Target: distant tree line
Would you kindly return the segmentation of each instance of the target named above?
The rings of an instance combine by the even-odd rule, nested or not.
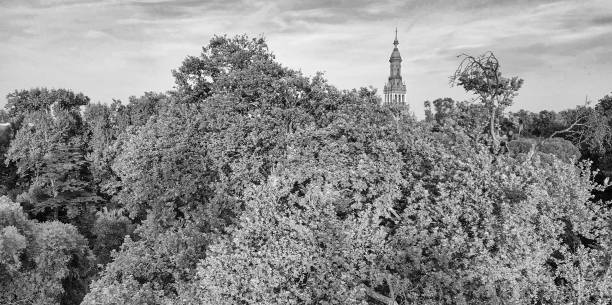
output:
[[[612,95],[607,95],[599,99],[596,103],[590,102],[572,109],[563,110],[558,112],[546,110],[536,113],[524,110],[516,112],[498,113],[499,121],[496,128],[501,135],[502,143],[509,152],[527,152],[533,147],[539,151],[551,153],[563,160],[568,161],[572,158],[591,162],[591,169],[598,171],[596,180],[602,183],[605,178],[612,176]],[[426,121],[432,123],[435,129],[455,127],[479,131],[477,136],[483,137],[487,132],[483,123],[486,119],[486,112],[482,105],[466,101],[456,101],[450,98],[440,98],[433,101],[425,101]],[[598,199],[612,200],[612,189],[602,192],[595,191]]]
[[[0,142],[0,304],[557,304],[609,304],[612,300],[612,225],[609,205],[604,199],[611,167],[612,97],[606,96],[596,104],[560,112],[506,112],[524,81],[502,75],[498,60],[491,52],[478,57],[463,55],[451,81],[476,95],[476,102],[463,102],[445,98],[426,103],[426,119],[418,122],[403,105],[382,106],[374,88],[338,90],[320,74],[309,77],[279,64],[262,38],[215,36],[198,56],[188,56],[173,73],[176,84],[174,90],[130,98],[126,104],[116,100],[109,104],[92,103],[87,96],[64,89],[17,90],[7,96],[6,111],[0,111]]]

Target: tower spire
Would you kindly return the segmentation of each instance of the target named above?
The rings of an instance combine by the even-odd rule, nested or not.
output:
[[[399,44],[397,37],[397,26],[395,29],[395,39],[393,44],[396,46]]]

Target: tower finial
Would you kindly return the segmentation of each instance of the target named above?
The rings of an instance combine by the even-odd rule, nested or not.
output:
[[[393,44],[396,46],[399,44],[397,37],[397,28],[396,26],[395,33],[395,39]]]

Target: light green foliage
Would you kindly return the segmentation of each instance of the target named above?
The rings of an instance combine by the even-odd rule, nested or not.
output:
[[[0,303],[5,304],[78,304],[87,290],[87,284],[86,280],[92,267],[93,257],[88,249],[86,240],[79,234],[74,226],[57,222],[50,222],[40,223],[27,219],[20,206],[5,197],[0,197]]]
[[[571,142],[567,140],[556,138],[552,138],[541,142],[538,147],[538,151],[555,155],[558,158],[568,163],[571,160],[578,160],[580,157],[580,150]]]
[[[511,105],[524,81],[502,76],[498,60],[490,51],[478,57],[465,55],[450,81],[476,96],[476,103],[444,98],[426,102],[426,122],[416,122],[405,106],[381,106],[375,89],[339,90],[328,84],[321,73],[308,77],[277,62],[263,38],[214,36],[198,56],[188,56],[174,72],[176,91],[131,96],[128,103],[90,104],[88,97],[65,90],[35,89],[16,91],[7,96],[7,111],[0,111],[0,122],[11,121],[0,133],[0,193],[20,194],[15,202],[0,196],[0,304],[210,304],[599,304],[612,304],[612,222],[609,203],[596,200],[610,185],[599,185],[590,164],[576,159],[592,158],[605,175],[612,169],[612,97],[606,96],[594,107],[587,105],[563,111],[517,112],[504,117],[504,110]]]
[[[138,97],[132,96],[129,98],[129,102],[122,110],[122,107],[117,107],[115,111],[118,112],[118,116],[123,110],[129,117],[130,126],[141,126],[145,124],[151,116],[157,115],[164,106],[169,102],[168,98],[165,94],[152,92],[145,92],[144,96]]]

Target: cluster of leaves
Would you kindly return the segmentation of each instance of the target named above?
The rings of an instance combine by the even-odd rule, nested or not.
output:
[[[13,203],[6,197],[0,197],[0,303],[5,304],[74,304],[80,301],[87,289],[86,279],[93,267],[93,256],[87,245],[87,240],[80,234],[74,226],[55,221],[41,223],[27,218],[19,204]]]
[[[426,118],[425,121],[433,126],[431,127],[436,130],[445,130],[450,132],[454,130],[459,130],[473,138],[474,140],[485,143],[489,140],[486,136],[488,132],[488,122],[489,118],[488,111],[483,104],[476,103],[472,103],[465,101],[456,101],[451,98],[439,98],[433,101],[424,101]],[[498,116],[501,116],[498,110]]]

